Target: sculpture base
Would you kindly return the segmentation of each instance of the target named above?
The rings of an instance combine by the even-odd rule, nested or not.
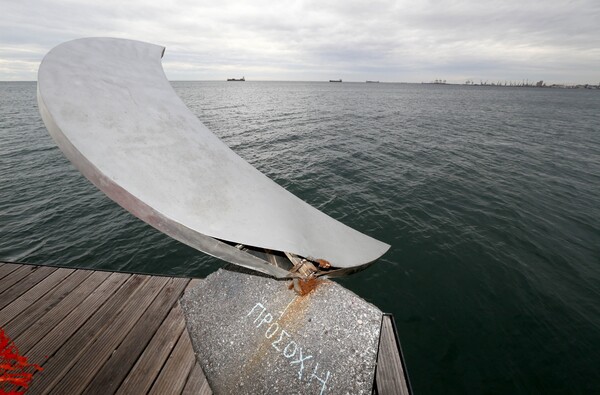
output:
[[[291,281],[282,281],[258,275],[220,269],[206,278],[196,287],[187,291],[181,300],[187,327],[198,360],[215,394],[256,394],[275,393],[298,394],[372,394],[382,314],[380,310],[338,284],[324,279],[308,295],[300,296],[290,288]]]

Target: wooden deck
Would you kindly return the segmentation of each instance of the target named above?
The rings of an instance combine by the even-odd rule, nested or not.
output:
[[[34,375],[27,394],[212,394],[200,367],[196,361],[178,301],[186,287],[193,286],[197,280],[191,279],[5,263],[0,263],[0,325],[30,363],[40,364],[44,369]],[[377,392],[381,394],[409,394],[391,319],[386,315],[383,323],[376,380]]]

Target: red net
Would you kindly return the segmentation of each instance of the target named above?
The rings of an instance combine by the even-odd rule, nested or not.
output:
[[[4,329],[0,328],[0,395],[20,395],[24,394],[28,387],[34,373],[43,369],[37,364],[30,364],[25,356],[20,355],[18,350],[14,343],[6,334]]]

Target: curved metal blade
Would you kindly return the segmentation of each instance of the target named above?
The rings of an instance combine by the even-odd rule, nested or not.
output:
[[[235,247],[239,244],[329,261],[333,269],[355,270],[371,263],[388,250],[388,245],[356,231],[324,214],[291,194],[244,161],[203,125],[174,92],[162,69],[161,63],[164,47],[136,41],[106,38],[89,38],[71,41],[55,47],[43,60],[38,71],[38,100],[40,112],[48,130],[63,152],[86,177],[117,203],[144,221],[177,240],[221,259],[278,277],[292,276],[287,269],[266,263],[261,259]]]

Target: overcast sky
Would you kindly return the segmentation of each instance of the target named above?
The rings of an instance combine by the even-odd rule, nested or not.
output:
[[[419,82],[445,78],[448,82],[524,80],[535,81],[542,79],[552,83],[600,83],[600,0],[553,1],[503,0],[499,1],[467,0],[462,1],[380,0],[359,1],[351,0],[271,0],[267,1],[191,0],[172,1],[130,0],[0,0],[0,80],[36,80],[37,69],[44,54],[62,42],[81,37],[100,36],[130,38],[167,46],[162,66],[170,80],[217,80],[244,76],[249,80],[324,80],[341,78],[347,81],[373,80]]]

